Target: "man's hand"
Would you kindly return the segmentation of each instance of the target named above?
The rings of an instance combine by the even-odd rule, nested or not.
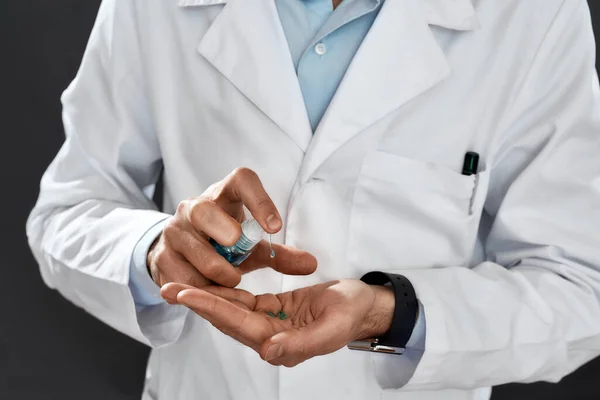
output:
[[[335,352],[351,341],[384,335],[390,329],[395,305],[394,295],[391,289],[380,286],[370,286],[358,280],[340,280],[312,286],[281,294],[268,294],[256,296],[243,290],[212,286],[200,290],[179,284],[169,284],[162,287],[161,294],[169,303],[185,305],[207,320],[219,330],[258,352],[263,359],[274,365],[294,366],[310,358]],[[276,316],[281,310],[289,318],[281,320]],[[271,317],[267,313],[276,314]]]
[[[233,246],[241,235],[241,223],[244,218],[243,206],[246,206],[265,231],[272,234],[278,232],[282,226],[281,218],[274,204],[266,192],[256,173],[246,168],[241,168],[234,171],[223,180],[211,186],[199,197],[189,199],[180,203],[175,214],[167,224],[159,238],[155,242],[148,253],[147,262],[151,276],[157,285],[162,286],[169,282],[177,282],[199,288],[214,283],[232,288],[240,283],[241,274],[260,268],[269,266],[282,273],[293,275],[305,275],[314,272],[317,264],[316,259],[308,253],[285,246],[273,245],[277,256],[274,260],[269,257],[270,250],[265,242],[258,244],[251,255],[239,268],[235,268],[216,252],[209,242],[210,238],[225,246]]]

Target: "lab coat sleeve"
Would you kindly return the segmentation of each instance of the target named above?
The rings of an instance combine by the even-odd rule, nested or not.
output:
[[[27,221],[27,233],[30,246],[39,264],[43,279],[49,287],[56,289],[69,300],[114,328],[146,344],[156,347],[174,342],[182,330],[186,313],[184,307],[162,304],[136,312],[133,296],[128,284],[133,251],[140,238],[152,227],[169,216],[158,211],[147,193],[158,178],[161,167],[160,151],[145,90],[139,46],[136,39],[135,1],[105,0],[102,4],[78,74],[63,96],[63,120],[66,133],[66,141],[42,178],[39,198]]]
[[[600,354],[600,97],[598,79],[594,68],[595,50],[589,10],[584,0],[565,0],[539,49],[502,128],[502,141],[488,158],[492,175],[484,213],[493,221],[485,242],[487,261],[472,268],[457,267],[399,272],[410,279],[424,308],[427,327],[425,351],[414,375],[403,390],[474,389],[512,382],[557,381]],[[387,383],[379,381],[387,389],[399,388],[401,382]]]
[[[419,301],[419,311],[412,334],[405,347],[405,352],[401,355],[392,355],[381,353],[373,353],[372,355],[374,364],[378,373],[378,381],[382,387],[387,388],[400,387],[405,385],[412,377],[424,353],[426,334],[426,326],[425,315],[423,306]]]

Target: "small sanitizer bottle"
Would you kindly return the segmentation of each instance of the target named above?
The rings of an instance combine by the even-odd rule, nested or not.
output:
[[[252,249],[261,241],[262,241],[266,233],[255,219],[245,220],[241,225],[242,229],[242,234],[236,243],[232,246],[227,247],[219,244],[215,241],[211,239],[211,243],[217,252],[219,254],[234,266],[238,266],[252,254]]]

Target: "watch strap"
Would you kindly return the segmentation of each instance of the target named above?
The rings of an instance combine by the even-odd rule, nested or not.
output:
[[[418,307],[418,303],[414,288],[410,281],[402,275],[376,271],[365,274],[360,280],[370,285],[385,285],[390,283],[395,295],[395,308],[391,327],[387,334],[378,339],[378,344],[382,346],[387,346],[397,348],[405,348],[412,334],[417,319]]]

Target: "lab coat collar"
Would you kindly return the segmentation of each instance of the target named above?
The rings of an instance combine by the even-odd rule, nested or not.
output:
[[[421,0],[423,4],[428,23],[432,25],[440,26],[445,28],[464,31],[473,30],[479,28],[479,23],[472,0]]]
[[[202,38],[197,51],[251,102],[278,126],[306,154],[300,176],[301,181],[305,181],[338,149],[365,129],[444,80],[450,73],[450,67],[429,26],[429,18],[447,27],[475,29],[475,11],[470,0],[387,0],[379,15],[356,55],[319,125],[314,137],[286,38],[274,0],[179,0],[182,6],[208,6],[226,3]],[[455,8],[442,6],[451,2]],[[434,6],[428,9],[423,4]]]
[[[456,30],[472,30],[478,28],[479,26],[472,0],[421,0],[426,13],[428,24],[434,25]],[[179,7],[198,7],[225,4],[232,0],[179,0]],[[252,0],[246,0],[248,3]]]
[[[279,18],[277,9],[274,1],[258,0],[229,0],[226,5],[218,14],[199,44],[197,50],[212,65],[251,102],[276,124],[302,151],[306,151],[312,138],[312,130],[300,86],[284,31]],[[180,4],[187,6],[205,6],[225,3],[225,0],[181,0]]]
[[[383,7],[352,62],[318,127],[306,153],[300,176],[300,182],[307,182],[318,169],[331,155],[366,129],[427,92],[446,79],[451,74],[451,68],[444,52],[437,42],[427,20],[422,0],[389,0],[384,2]]]
[[[179,3],[178,3],[180,7],[185,7],[206,6],[222,4],[226,4],[228,0],[179,0]]]

